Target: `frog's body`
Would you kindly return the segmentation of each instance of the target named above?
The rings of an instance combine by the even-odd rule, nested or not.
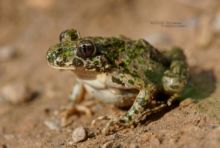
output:
[[[76,30],[70,29],[61,33],[60,38],[60,43],[50,48],[47,53],[47,57],[49,64],[58,69],[71,69],[77,76],[77,81],[73,88],[73,91],[71,97],[74,102],[79,102],[86,97],[94,97],[105,101],[106,102],[113,102],[119,106],[124,107],[130,106],[130,108],[124,116],[120,118],[120,122],[131,123],[137,124],[140,120],[147,112],[156,111],[165,106],[171,105],[172,101],[179,97],[188,82],[188,70],[184,55],[181,49],[177,48],[174,48],[170,51],[162,53],[153,47],[146,41],[142,39],[138,40],[133,40],[123,37],[111,37],[107,38],[99,37],[87,37],[81,38]]]

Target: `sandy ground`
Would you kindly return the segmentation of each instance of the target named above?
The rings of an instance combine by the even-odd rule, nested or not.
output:
[[[220,4],[218,0],[172,0],[168,2],[161,0],[140,0],[136,1],[130,0],[111,0],[107,1],[97,0],[91,0],[88,2],[74,0],[64,0],[60,1],[50,0],[0,0],[0,91],[4,90],[5,86],[14,87],[14,85],[22,83],[19,87],[28,86],[30,90],[26,90],[24,95],[19,88],[9,90],[9,97],[21,93],[21,102],[25,95],[31,94],[32,101],[19,104],[16,97],[12,100],[8,99],[0,98],[0,147],[4,148],[25,147],[97,147],[101,146],[106,147],[205,147],[217,148],[220,144],[220,89],[219,85],[220,77],[220,61],[219,57],[220,53]],[[74,27],[78,29],[82,36],[87,35],[116,36],[122,34],[134,39],[144,38],[158,48],[165,49],[177,45],[183,48],[187,56],[192,78],[194,88],[185,96],[186,100],[171,109],[148,118],[147,122],[135,128],[130,128],[122,130],[114,134],[106,136],[99,134],[98,130],[90,128],[90,124],[92,120],[101,115],[117,115],[124,112],[111,105],[107,105],[99,103],[94,103],[93,107],[94,113],[92,116],[81,115],[73,118],[73,122],[66,127],[55,126],[54,119],[57,114],[57,110],[69,103],[67,99],[74,81],[74,77],[72,73],[67,71],[60,72],[50,68],[47,64],[45,56],[47,50],[49,46],[57,42],[59,33],[65,29]],[[82,125],[90,132],[86,141],[75,144],[72,139],[72,131]],[[6,48],[16,53],[16,56],[6,51],[6,55],[2,55],[2,50]],[[193,103],[187,103],[190,97]],[[51,124],[49,127],[45,122]]]

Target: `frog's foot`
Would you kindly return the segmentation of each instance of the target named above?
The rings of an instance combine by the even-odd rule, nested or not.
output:
[[[90,108],[88,106],[79,104],[73,104],[75,105],[71,104],[73,105],[67,106],[61,109],[61,126],[65,127],[66,126],[72,123],[73,122],[73,118],[70,117],[74,117],[72,116],[76,115],[78,116],[84,114],[87,116],[91,116],[90,117],[92,116],[92,112]]]
[[[131,126],[131,124],[126,123],[123,118],[114,117],[106,116],[101,116],[96,119],[92,121],[91,126],[91,127],[95,127],[96,124],[100,121],[104,120],[108,120],[108,122],[104,125],[106,126],[102,129],[101,133],[105,135],[108,135],[115,132],[120,130]]]
[[[173,94],[167,101],[167,105],[170,106],[174,103],[179,96],[178,94]]]
[[[102,132],[103,133],[101,134],[108,135],[117,131],[127,128],[132,126],[132,124],[127,123],[121,118],[112,118],[106,125],[103,129]]]
[[[168,104],[164,103],[163,103],[158,106],[150,109],[146,109],[145,111],[141,113],[139,117],[136,119],[139,120],[134,122],[139,123],[146,120],[147,117],[155,113],[157,113],[168,107]]]

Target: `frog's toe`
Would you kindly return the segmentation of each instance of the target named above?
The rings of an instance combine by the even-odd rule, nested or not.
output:
[[[99,121],[106,120],[110,120],[112,118],[109,116],[100,116],[98,117],[91,122],[91,127],[95,127]]]
[[[79,115],[84,114],[87,116],[91,116],[90,117],[92,116],[92,111],[87,106],[83,105],[76,104],[78,105],[69,106],[63,109],[63,111],[61,111],[61,124],[62,126],[66,126],[73,122],[71,117],[75,115]]]
[[[125,122],[124,121],[122,118],[114,118],[110,120],[103,129],[102,132],[102,134],[107,135],[111,134],[112,133],[116,132],[120,130],[131,126],[131,125]]]
[[[105,126],[101,131],[102,134],[107,135],[108,135],[117,131],[121,129],[123,129],[131,125],[129,124],[128,124],[122,119],[124,118],[120,118],[108,116],[101,116],[92,121],[91,126],[91,127],[95,127],[98,122],[104,120],[108,120],[108,121],[105,125]]]

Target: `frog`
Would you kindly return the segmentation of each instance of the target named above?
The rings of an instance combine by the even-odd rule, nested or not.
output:
[[[121,35],[117,37],[87,36],[83,37],[82,38],[76,29],[67,29],[60,33],[59,38],[59,42],[48,49],[46,56],[48,62],[51,67],[58,69],[73,71],[76,77],[76,81],[73,87],[70,98],[74,104],[79,104],[84,100],[90,98],[95,98],[107,103],[112,103],[121,108],[128,108],[125,114],[110,120],[107,127],[108,127],[114,124],[127,125],[136,125],[142,122],[148,116],[170,106],[181,97],[182,92],[184,91],[189,81],[189,70],[185,55],[182,48],[174,47],[169,50],[160,51],[154,47],[144,39],[138,39],[134,40]]]

